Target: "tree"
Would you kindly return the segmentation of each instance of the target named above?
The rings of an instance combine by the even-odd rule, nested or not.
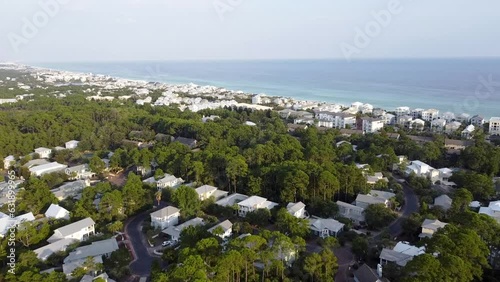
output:
[[[123,230],[123,223],[120,221],[116,221],[112,223],[108,226],[108,231],[112,233],[119,232],[117,231]]]
[[[158,180],[164,177],[165,173],[164,172],[161,168],[160,168],[156,169],[156,170],[154,174],[154,179],[157,180]]]
[[[297,236],[302,238],[306,236],[309,232],[309,224],[307,220],[297,218],[290,214],[287,209],[283,208],[278,211],[276,219],[276,225],[280,231],[291,236]]]
[[[32,245],[37,244],[43,240],[47,238],[50,232],[50,226],[40,221],[25,221],[18,226],[16,236],[16,240],[22,243],[25,247],[29,247]]]
[[[106,166],[103,160],[96,155],[93,155],[89,162],[89,169],[97,174],[101,174],[104,170]]]
[[[269,210],[264,208],[260,209],[258,209],[254,211],[246,213],[245,220],[249,222],[249,223],[253,225],[264,226],[268,224],[269,224],[269,219],[271,218],[271,214]]]
[[[226,169],[226,173],[228,177],[231,181],[233,185],[235,194],[237,191],[237,181],[238,177],[243,177],[247,175],[248,171],[248,166],[243,156],[239,155],[238,156],[230,158],[227,165]]]
[[[207,277],[207,269],[201,256],[197,255],[193,255],[186,258],[181,264],[176,266],[168,275],[169,279],[168,281],[180,282],[189,281],[198,281],[200,282],[205,281],[209,281]]]
[[[58,202],[54,195],[50,190],[46,183],[36,178],[33,177],[29,179],[25,189],[19,192],[19,200],[18,208],[20,211],[24,211],[28,212],[30,211],[34,214],[39,214],[43,210],[47,208],[50,204]]]
[[[162,198],[162,194],[163,194],[161,190],[159,190],[155,192],[155,198],[157,202],[158,207],[159,206]]]
[[[122,190],[123,200],[125,205],[126,211],[128,215],[132,215],[144,205],[145,201],[146,192],[143,187],[141,179],[135,174],[131,172],[128,176],[126,183]]]
[[[197,193],[193,188],[186,186],[181,186],[175,190],[172,196],[172,200],[177,206],[181,211],[184,217],[189,217],[195,215],[201,208],[201,202]]]
[[[370,228],[379,229],[387,226],[398,217],[395,214],[383,204],[373,204],[368,206],[365,210],[365,219],[367,224]]]
[[[309,183],[309,177],[304,171],[300,170],[294,170],[294,171],[286,173],[283,182],[283,188],[281,192],[281,202],[297,202],[297,196],[303,199],[307,197],[306,190]]]
[[[362,259],[366,259],[366,257],[368,253],[368,249],[369,245],[368,244],[368,240],[364,237],[360,236],[356,236],[352,242],[352,251],[358,258]]]
[[[461,188],[456,191],[453,197],[453,200],[451,205],[450,212],[454,213],[458,213],[467,211],[469,208],[470,203],[473,201],[473,197],[472,193],[468,190],[464,188]]]
[[[465,188],[470,191],[473,195],[475,199],[483,199],[488,200],[494,193],[494,184],[492,179],[490,176],[473,172],[467,172],[461,171],[454,174],[449,180],[456,183],[460,187]]]
[[[340,184],[338,180],[333,174],[328,171],[324,170],[320,175],[319,180],[319,191],[322,196],[323,196],[323,200],[331,199],[335,194],[339,192],[340,188]]]

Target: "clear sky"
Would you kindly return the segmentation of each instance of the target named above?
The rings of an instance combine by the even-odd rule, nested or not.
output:
[[[46,62],[65,61],[107,61],[216,59],[271,59],[344,58],[347,52],[353,58],[391,58],[500,56],[500,0],[473,1],[469,0],[307,0],[91,0],[0,0],[0,61]],[[355,42],[356,31],[373,28],[367,42]],[[386,17],[376,23],[374,13],[382,10],[391,14],[389,21]],[[43,8],[40,3],[58,3],[50,9]],[[390,10],[387,5],[396,5]]]

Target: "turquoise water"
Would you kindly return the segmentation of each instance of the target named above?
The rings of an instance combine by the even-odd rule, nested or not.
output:
[[[89,72],[126,78],[171,83],[194,83],[202,85],[213,85],[253,93],[265,93],[269,95],[291,97],[299,99],[349,104],[356,101],[368,103],[390,110],[400,106],[431,108],[458,113],[481,114],[486,117],[500,116],[500,59],[427,59],[423,60],[364,60],[349,62],[337,60],[223,61],[181,61],[159,62],[112,62],[80,63],[44,63],[35,65],[70,71]]]

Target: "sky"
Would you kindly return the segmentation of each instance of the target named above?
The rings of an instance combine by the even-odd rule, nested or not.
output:
[[[0,61],[25,62],[82,62],[113,61],[176,60],[225,60],[288,59],[317,59],[321,58],[352,59],[460,57],[500,57],[500,0],[471,1],[467,0],[370,0],[178,0],[0,0]]]

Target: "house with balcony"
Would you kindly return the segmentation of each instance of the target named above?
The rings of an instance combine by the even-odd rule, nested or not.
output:
[[[405,174],[408,176],[413,173],[417,176],[420,177],[425,177],[430,178],[433,183],[439,180],[439,171],[427,164],[418,160],[415,160],[410,162],[406,169]]]
[[[445,129],[446,123],[447,123],[445,119],[436,119],[431,121],[431,129],[435,132],[443,132]]]
[[[381,118],[363,117],[361,119],[362,130],[366,133],[374,133],[380,131],[384,126],[384,122]]]
[[[275,207],[279,204],[269,201],[265,198],[257,196],[252,196],[248,198],[238,203],[237,202],[238,208],[238,215],[242,217],[245,217],[247,213],[255,211],[259,209],[266,209],[270,210]]]
[[[50,154],[52,153],[52,150],[44,147],[39,147],[34,150],[34,153],[38,154],[40,158],[45,159],[50,158]]]
[[[480,207],[479,212],[481,214],[485,214],[491,217],[500,223],[500,201],[493,201],[489,203],[488,207]]]
[[[65,173],[70,176],[68,179],[73,180],[79,180],[92,178],[95,174],[90,169],[88,164],[83,164],[81,165],[80,165],[69,167],[65,169]]]
[[[385,265],[389,263],[393,263],[403,267],[416,256],[421,255],[425,253],[425,247],[419,247],[413,246],[406,242],[402,241],[397,243],[395,247],[392,249],[387,248],[383,248],[379,256],[380,260],[380,265]]]
[[[491,135],[495,135],[500,136],[500,117],[491,117],[489,121],[489,134]]]
[[[350,219],[354,222],[359,224],[360,223],[365,221],[365,217],[364,213],[365,209],[363,207],[359,207],[351,204],[340,201],[337,201],[336,203],[339,209],[339,215],[346,218]]]
[[[438,119],[439,115],[439,110],[435,109],[429,109],[421,112],[421,118],[425,121],[430,121],[428,122],[435,120],[433,119]]]
[[[402,116],[409,115],[411,112],[410,108],[406,106],[400,106],[402,107],[397,107],[395,110],[396,116],[398,117]]]
[[[172,206],[168,206],[168,207],[163,208],[150,214],[151,220],[151,226],[155,228],[156,229],[160,229],[162,230],[169,227],[169,226],[173,226],[178,224],[180,216],[180,210],[177,208]]]
[[[83,219],[65,226],[59,228],[54,230],[54,234],[47,240],[50,243],[63,239],[74,239],[79,241],[83,241],[89,238],[90,236],[95,234],[95,222],[89,217],[84,219]]]
[[[474,115],[470,120],[471,125],[478,126],[478,127],[482,127],[484,125],[485,121],[484,117],[483,117],[479,115]]]
[[[451,121],[445,125],[445,133],[450,134],[451,134],[457,131],[462,125],[463,124],[457,121]]]
[[[79,143],[80,142],[75,140],[71,140],[65,143],[65,148],[68,149],[76,149]]]
[[[468,125],[461,133],[461,137],[464,139],[471,139],[473,137],[475,129],[475,126],[471,124],[472,125]]]
[[[310,228],[313,234],[322,238],[331,237],[329,236],[337,237],[340,232],[344,230],[344,224],[334,219],[328,218],[327,219],[313,216],[313,217],[309,219]]]

